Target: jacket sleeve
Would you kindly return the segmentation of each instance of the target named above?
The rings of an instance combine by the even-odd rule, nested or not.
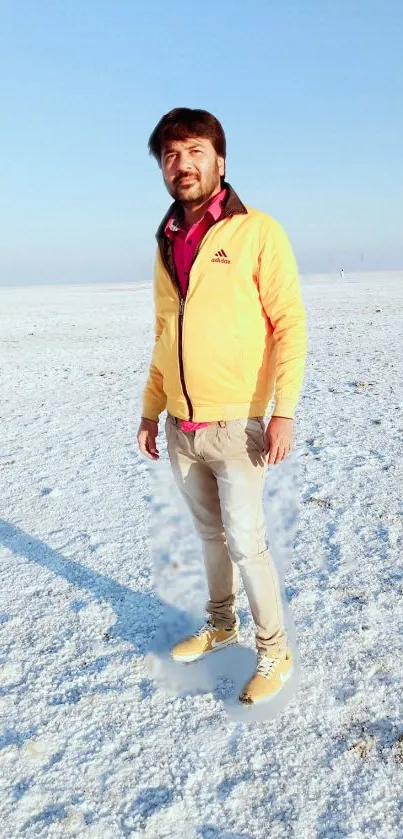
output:
[[[158,251],[155,262],[154,277],[154,297],[155,319],[155,335],[154,350],[150,366],[147,380],[143,395],[142,417],[158,422],[159,417],[166,407],[167,398],[163,388],[163,377],[161,372],[157,367],[155,363],[155,350],[156,344],[162,332],[164,324],[163,316],[159,308],[160,295],[158,286],[160,273],[158,269],[158,262],[159,256]]]
[[[272,325],[275,344],[275,403],[273,415],[293,418],[302,387],[306,354],[307,340],[306,319],[295,258],[288,238],[282,227],[274,219],[270,219],[270,225],[265,226],[260,253],[259,287],[263,308]]]

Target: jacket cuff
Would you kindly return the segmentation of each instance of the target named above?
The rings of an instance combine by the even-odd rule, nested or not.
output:
[[[159,412],[155,409],[149,408],[151,407],[144,404],[143,403],[142,415],[141,413],[142,418],[148,419],[154,421],[158,423],[159,419]]]
[[[296,405],[294,400],[282,397],[280,397],[275,400],[275,406],[273,411],[272,416],[278,416],[294,419]]]

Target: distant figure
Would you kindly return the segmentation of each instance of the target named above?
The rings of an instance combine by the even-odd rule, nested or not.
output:
[[[340,270],[340,275],[341,279],[344,279],[344,270],[342,267]]]
[[[149,148],[160,166],[165,184],[174,201],[159,227],[155,273],[156,341],[145,392],[138,441],[141,452],[155,462],[160,457],[156,443],[159,417],[167,409],[166,436],[174,477],[188,505],[203,546],[209,593],[208,620],[202,628],[173,647],[170,654],[176,662],[189,663],[239,640],[239,624],[235,602],[241,573],[256,627],[257,668],[239,697],[246,704],[274,698],[292,673],[292,657],[284,625],[280,591],[272,558],[267,546],[262,498],[264,467],[282,462],[292,447],[294,410],[301,390],[306,348],[305,315],[295,261],[286,233],[270,216],[244,205],[225,177],[226,142],[222,126],[212,114],[198,109],[178,108],[163,116],[150,137]],[[275,407],[267,428],[263,418],[275,387]]]

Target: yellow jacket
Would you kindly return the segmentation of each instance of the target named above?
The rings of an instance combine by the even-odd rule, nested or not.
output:
[[[222,217],[208,230],[197,251],[191,268],[186,299],[182,298],[176,278],[172,255],[172,246],[164,232],[166,222],[173,212],[181,212],[176,204],[171,206],[157,233],[158,246],[155,264],[154,294],[156,319],[154,352],[143,397],[143,417],[157,421],[164,408],[178,418],[202,422],[264,416],[270,399],[275,396],[274,415],[293,418],[302,385],[306,350],[306,322],[295,259],[288,239],[282,227],[271,217],[242,203],[231,187],[227,183],[228,193]]]

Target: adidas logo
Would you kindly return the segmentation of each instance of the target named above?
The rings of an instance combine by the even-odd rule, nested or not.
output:
[[[213,262],[221,263],[226,264],[230,264],[230,260],[227,256],[227,255],[223,249],[220,249],[220,250],[216,252],[214,257],[210,260]]]

